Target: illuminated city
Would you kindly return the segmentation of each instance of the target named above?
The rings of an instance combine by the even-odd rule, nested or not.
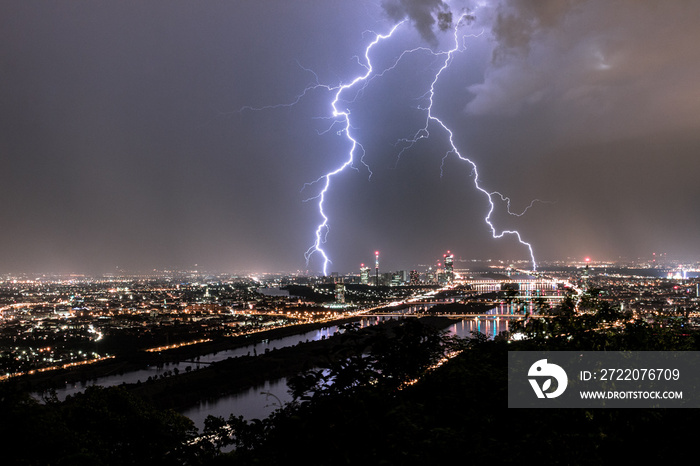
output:
[[[617,305],[633,319],[655,322],[676,317],[685,317],[691,325],[699,324],[700,263],[659,262],[655,259],[624,264],[589,260],[543,263],[542,271],[532,275],[519,267],[528,265],[498,261],[458,260],[456,268],[453,252],[447,251],[436,263],[421,270],[402,270],[380,273],[377,261],[375,281],[370,285],[364,264],[354,273],[320,276],[271,274],[251,275],[210,274],[194,271],[161,271],[130,276],[89,277],[5,276],[0,283],[0,334],[4,349],[2,379],[111,359],[126,349],[156,352],[303,324],[320,323],[366,315],[447,315],[505,321],[491,337],[508,328],[506,319],[538,315],[542,306],[557,306],[567,295],[582,296],[593,288],[598,299]],[[449,304],[450,311],[439,311],[439,303]]]

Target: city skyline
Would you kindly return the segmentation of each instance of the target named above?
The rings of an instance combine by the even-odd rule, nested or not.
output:
[[[424,7],[410,10],[404,1],[381,2],[334,1],[316,5],[161,2],[77,5],[6,2],[0,21],[5,38],[0,48],[6,80],[0,88],[3,169],[0,212],[6,223],[0,238],[0,272],[103,272],[189,266],[212,270],[321,270],[317,256],[306,267],[304,257],[319,219],[313,202],[303,202],[318,193],[306,185],[339,165],[347,152],[347,142],[328,121],[330,94],[316,88],[292,107],[239,110],[292,103],[309,84],[341,85],[364,71],[357,59],[377,34],[386,34],[398,21],[409,19],[393,43],[380,45],[372,56],[380,70],[391,66],[404,49],[426,46],[443,53],[450,48],[451,30],[442,31],[428,20],[448,7],[456,15],[467,9],[475,19],[460,29],[464,42],[435,94],[436,111],[455,131],[455,145],[478,165],[483,185],[510,198],[513,211],[520,212],[538,198],[524,217],[507,217],[501,204],[494,220],[499,228],[517,228],[532,245],[538,261],[587,256],[607,259],[649,257],[655,252],[690,261],[700,258],[697,240],[700,160],[694,155],[700,133],[694,110],[700,99],[695,78],[699,61],[693,21],[700,7],[686,3],[652,7],[635,2],[413,2]],[[439,65],[430,53],[414,53],[344,104],[350,109],[372,178],[361,163],[335,180],[328,198],[329,227],[325,248],[333,262],[329,271],[357,271],[378,249],[389,270],[409,269],[452,249],[457,258],[527,260],[527,252],[511,238],[494,240],[483,221],[487,209],[471,178],[471,168],[445,155],[445,135],[437,128],[399,158],[396,140],[413,136],[426,117],[418,108]]]
[[[58,280],[63,281],[131,279],[192,279],[196,278],[208,280],[223,279],[248,279],[263,282],[281,277],[294,277],[316,279],[322,282],[339,278],[360,280],[361,284],[374,285],[377,272],[385,280],[397,273],[404,273],[407,277],[415,273],[422,278],[439,271],[444,271],[446,254],[437,254],[431,262],[422,263],[412,262],[407,264],[399,258],[389,258],[378,270],[371,263],[358,263],[357,267],[346,270],[331,270],[325,276],[321,273],[307,270],[259,269],[222,270],[203,267],[199,265],[137,269],[118,268],[113,270],[97,272],[82,270],[63,272],[43,270],[19,271],[0,271],[0,281],[35,282]],[[540,262],[541,267],[537,272],[549,273],[558,270],[574,271],[588,266],[592,269],[614,274],[623,271],[643,271],[647,273],[655,270],[655,276],[665,278],[693,278],[700,273],[700,260],[685,260],[663,254],[655,254],[644,258],[621,258],[615,259],[586,256],[582,257],[569,257]],[[529,262],[525,259],[478,259],[461,257],[452,253],[454,271],[461,274],[506,273],[510,272],[532,274],[527,268]]]

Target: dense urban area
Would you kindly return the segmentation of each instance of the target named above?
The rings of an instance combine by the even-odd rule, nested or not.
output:
[[[98,464],[139,464],[150,461],[168,464],[284,464],[287,454],[302,459],[304,442],[325,436],[323,410],[338,410],[338,422],[346,422],[334,434],[359,439],[350,425],[381,422],[386,402],[402,416],[415,416],[403,411],[420,400],[438,403],[423,421],[404,419],[385,432],[385,447],[360,454],[337,446],[318,448],[329,454],[342,454],[351,462],[384,458],[394,444],[408,455],[406,465],[421,462],[442,439],[422,440],[425,448],[411,447],[410,435],[425,435],[427,427],[411,432],[404,430],[417,422],[467,436],[463,423],[446,421],[436,414],[454,389],[502,404],[505,387],[503,351],[518,349],[694,349],[699,321],[700,263],[684,263],[654,259],[629,263],[598,262],[589,260],[542,263],[536,272],[526,270],[526,263],[499,261],[457,261],[449,251],[433,266],[417,270],[380,273],[378,259],[373,269],[363,265],[357,273],[311,276],[304,274],[220,274],[189,270],[99,276],[3,275],[0,281],[0,402],[8,420],[1,433],[6,442],[23,446],[32,435],[57,449],[57,458],[78,458]],[[249,397],[274,397],[260,413],[241,415],[235,411],[251,401],[221,407],[218,402],[249,390]],[[476,369],[493,371],[476,389],[463,374],[447,383],[440,379]],[[45,464],[48,457],[27,447],[10,457],[28,464]],[[104,459],[114,446],[103,444],[105,436],[115,435],[119,445],[130,444],[131,452]],[[635,418],[622,414],[604,422],[645,425],[659,416]],[[144,423],[169,433],[155,439],[135,427]],[[584,437],[601,428],[599,417],[591,417],[582,428]],[[607,447],[613,449],[623,441],[606,431]],[[286,380],[283,392],[272,393],[272,385]],[[353,403],[365,406],[360,422]],[[61,432],[82,431],[82,435],[62,437]],[[306,440],[291,440],[307,430]],[[674,421],[661,416],[660,427]],[[480,447],[477,457],[489,455]],[[202,417],[196,423],[185,416]],[[592,457],[600,459],[605,447]]]
[[[363,265],[359,273],[326,277],[276,274],[245,275],[211,274],[196,272],[154,271],[150,274],[92,277],[76,275],[58,277],[43,275],[3,276],[0,282],[0,344],[2,349],[0,372],[3,378],[32,371],[97,361],[125,351],[163,349],[246,334],[272,328],[344,318],[391,303],[398,305],[425,294],[441,292],[440,299],[460,303],[489,303],[491,308],[502,302],[521,301],[524,314],[528,305],[533,307],[533,291],[522,296],[518,292],[518,281],[545,279],[555,284],[558,295],[593,290],[598,299],[615,304],[635,317],[651,321],[678,316],[688,317],[695,322],[698,305],[698,264],[640,262],[624,265],[613,263],[546,263],[533,275],[521,274],[514,264],[475,261],[471,268],[455,268],[449,260],[423,271],[403,271],[375,274]],[[479,283],[495,284],[481,293]]]

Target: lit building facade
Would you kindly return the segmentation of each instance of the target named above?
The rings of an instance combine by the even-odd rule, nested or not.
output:
[[[361,264],[360,271],[360,283],[365,285],[369,284],[370,272],[370,268],[364,264]]]

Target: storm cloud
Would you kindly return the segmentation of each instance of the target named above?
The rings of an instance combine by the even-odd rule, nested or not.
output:
[[[425,40],[432,45],[436,45],[438,41],[435,32],[435,27],[437,23],[438,29],[443,31],[450,27],[452,19],[452,13],[448,4],[441,0],[384,0],[381,5],[388,17],[397,22],[408,18]]]
[[[577,128],[586,127],[585,137],[606,140],[634,137],[642,134],[688,129],[697,125],[696,111],[700,103],[700,92],[697,87],[698,65],[700,56],[694,24],[700,12],[700,5],[681,2],[665,3],[624,1],[522,1],[502,3],[496,6],[492,32],[497,44],[493,50],[493,60],[485,71],[484,81],[468,87],[474,97],[466,107],[467,112],[477,115],[513,115],[534,112],[544,112],[557,122],[557,135],[566,138],[584,135]]]

